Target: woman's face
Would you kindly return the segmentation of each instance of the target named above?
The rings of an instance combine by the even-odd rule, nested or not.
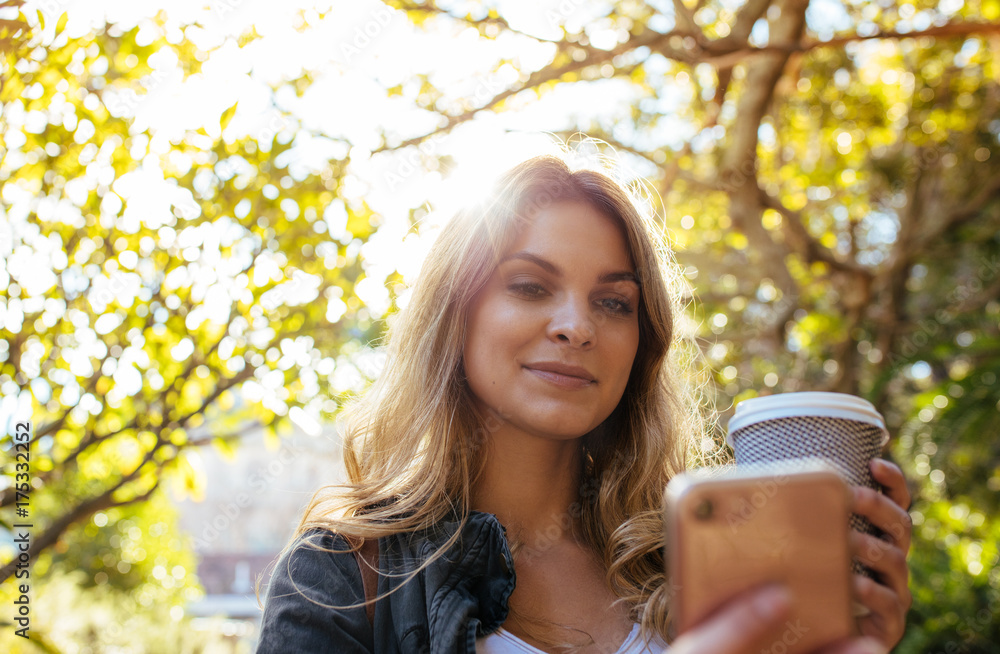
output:
[[[613,220],[586,203],[565,200],[538,211],[505,253],[499,265],[469,308],[463,366],[476,402],[490,414],[526,432],[545,437],[565,439],[579,437],[596,427],[610,415],[623,395],[638,345],[639,335],[638,314],[640,292],[621,231]]]

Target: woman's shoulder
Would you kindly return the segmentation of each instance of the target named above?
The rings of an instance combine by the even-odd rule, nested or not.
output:
[[[329,529],[316,527],[304,530],[295,536],[278,559],[268,584],[257,654],[285,652],[293,644],[298,651],[323,652],[371,652],[372,631],[364,606],[364,589],[360,570],[345,537]],[[358,648],[343,649],[340,643],[358,643]]]
[[[315,600],[326,601],[333,594],[342,595],[341,599],[359,594],[356,590],[363,587],[351,540],[344,535],[324,527],[310,527],[296,534],[274,564],[268,589],[269,597],[276,592],[298,591],[304,589],[308,596]]]
[[[470,554],[479,555],[483,545],[482,538],[488,534],[499,549],[506,550],[505,531],[494,515],[471,510],[464,518],[452,512],[429,525],[414,529],[401,529],[378,538],[384,544],[378,549],[387,559],[386,564],[404,562],[422,558],[446,543],[457,531],[461,531],[464,543],[456,546],[460,549],[472,546]],[[314,525],[304,528],[295,535],[280,556],[275,566],[273,576],[297,577],[318,574],[323,571],[349,575],[351,581],[360,582],[360,574],[354,553],[359,549],[363,539],[337,531],[333,526]]]

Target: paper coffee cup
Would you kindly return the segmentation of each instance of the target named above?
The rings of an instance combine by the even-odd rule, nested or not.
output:
[[[757,464],[807,457],[818,457],[830,463],[848,483],[881,491],[881,487],[872,477],[869,467],[870,460],[879,454],[889,439],[884,420],[872,404],[862,398],[846,394],[826,392],[793,392],[748,399],[737,404],[735,413],[728,425],[727,443],[733,448],[737,466]],[[861,515],[851,514],[850,525],[861,532],[879,536],[882,532]],[[855,572],[874,578],[873,572],[855,561],[853,567]]]

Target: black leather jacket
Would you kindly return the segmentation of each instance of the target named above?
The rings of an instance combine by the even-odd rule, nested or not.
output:
[[[508,615],[508,599],[515,586],[515,574],[504,528],[493,514],[471,511],[455,545],[405,584],[406,573],[415,569],[459,529],[459,522],[454,514],[425,531],[379,538],[379,562],[378,595],[392,594],[376,602],[374,625],[370,626],[364,607],[337,610],[327,606],[361,603],[364,599],[363,582],[355,556],[349,552],[345,538],[326,530],[314,529],[301,535],[277,562],[268,587],[256,654],[299,652],[307,653],[380,654],[450,653],[475,654],[475,638],[494,632]],[[305,539],[339,552],[326,552],[310,548]]]

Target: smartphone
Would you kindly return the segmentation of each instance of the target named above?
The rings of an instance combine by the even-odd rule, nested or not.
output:
[[[780,637],[780,651],[786,654],[804,653],[857,633],[851,605],[851,559],[848,540],[850,496],[848,487],[836,472],[812,461],[794,469],[759,466],[749,471],[736,468],[724,473],[692,472],[679,475],[670,481],[664,493],[666,543],[665,560],[671,591],[671,625],[675,637],[699,624],[729,599],[743,591],[768,582],[781,582],[793,592],[792,612]]]

